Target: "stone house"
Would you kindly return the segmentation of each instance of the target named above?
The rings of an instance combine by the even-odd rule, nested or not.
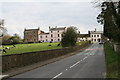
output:
[[[38,42],[39,40],[39,36],[41,32],[39,28],[37,29],[25,29],[24,32],[24,42]]]

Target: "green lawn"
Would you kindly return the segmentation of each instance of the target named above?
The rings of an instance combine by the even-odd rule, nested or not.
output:
[[[115,53],[113,49],[110,47],[108,43],[105,43],[104,46],[105,53],[106,57],[105,55],[106,59],[106,66],[107,74],[107,78],[118,78],[118,53]]]
[[[9,50],[5,50],[8,52],[6,53],[2,53],[2,55],[10,54],[19,53],[27,52],[38,51],[44,50],[55,49],[62,48],[60,45],[59,47],[56,45],[60,44],[57,42],[55,43],[39,43],[25,44],[18,44],[14,45],[17,47],[11,48],[14,46],[12,45],[6,45],[3,47],[10,47],[11,49]],[[53,46],[48,46],[50,44]]]
[[[59,49],[59,48],[62,48],[62,46],[57,46],[59,44],[59,42],[54,42],[54,43],[32,43],[32,44],[17,44],[15,45],[16,47],[13,47],[13,45],[4,45],[4,46],[6,48],[6,47],[10,47],[10,50],[5,49],[7,51],[7,53],[2,53],[2,55],[13,54],[17,53],[18,55],[19,53],[24,53],[24,52],[42,51],[42,50]],[[77,42],[77,45],[83,44],[83,43],[87,43],[83,41],[82,42]],[[51,44],[52,46],[48,46],[49,44]],[[1,46],[0,49],[4,49]],[[13,48],[12,48],[13,47]]]

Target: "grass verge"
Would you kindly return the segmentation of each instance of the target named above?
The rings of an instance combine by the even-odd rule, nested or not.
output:
[[[118,53],[114,52],[114,51],[107,42],[106,44],[105,42],[104,47],[105,54],[106,62],[106,72],[107,70],[106,77],[109,78],[118,78],[118,74],[119,76],[118,71],[119,73],[118,66]]]

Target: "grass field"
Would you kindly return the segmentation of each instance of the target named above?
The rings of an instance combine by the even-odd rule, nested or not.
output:
[[[106,66],[107,74],[107,78],[118,78],[118,54],[114,52],[114,50],[110,47],[108,43],[105,43],[104,45],[105,53],[106,57],[105,55],[106,59]]]
[[[39,43],[25,44],[18,44],[14,45],[17,46],[13,48],[12,49],[13,45],[6,45],[3,47],[10,47],[10,50],[5,50],[8,52],[6,53],[2,53],[2,55],[11,54],[18,53],[29,52],[38,51],[45,50],[54,49],[63,48],[60,46],[56,46],[60,43],[57,42],[55,43]],[[48,46],[50,44],[53,46]]]
[[[4,46],[6,48],[6,47],[9,47],[10,48],[10,50],[5,49],[7,51],[7,53],[2,53],[2,55],[7,55],[7,54],[24,53],[24,52],[42,51],[42,50],[59,49],[59,48],[62,48],[62,46],[57,46],[59,44],[59,42],[54,42],[54,43],[32,43],[32,44],[17,44],[15,45],[16,47],[13,47],[13,45],[4,45]],[[77,45],[83,44],[83,43],[87,43],[83,41],[82,42],[77,42]],[[51,44],[52,46],[47,46]],[[4,49],[4,48],[0,48],[0,49]]]

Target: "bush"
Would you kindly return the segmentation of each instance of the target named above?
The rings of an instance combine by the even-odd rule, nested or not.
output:
[[[77,31],[76,27],[70,27],[68,28],[67,28],[66,32],[63,33],[63,37],[61,41],[61,43],[62,47],[75,46],[76,44],[77,39],[78,35],[76,29]]]

